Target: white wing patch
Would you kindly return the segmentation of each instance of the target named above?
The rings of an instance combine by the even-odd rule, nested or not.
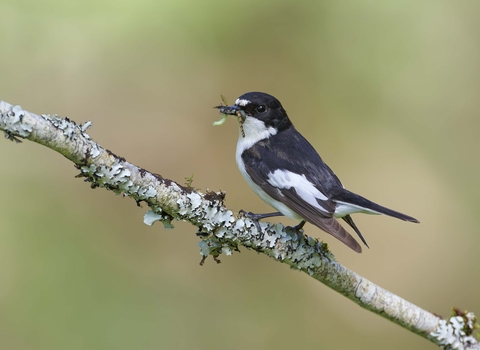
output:
[[[329,199],[321,192],[303,175],[298,174],[285,170],[278,169],[268,174],[268,183],[273,186],[280,189],[287,189],[294,188],[296,193],[307,203],[324,212],[327,213],[329,212],[319,204],[317,200],[326,201]]]
[[[240,106],[245,106],[250,103],[251,103],[251,101],[244,99],[238,99],[235,101],[235,105]]]
[[[361,213],[377,215],[382,215],[379,212],[356,205],[339,201],[335,201],[336,205],[336,210],[335,208],[334,216],[337,218],[341,218],[347,215],[354,213]]]
[[[293,220],[298,220],[300,221],[304,219],[289,208],[283,203],[274,199],[269,195],[259,186],[253,181],[249,175],[246,170],[245,165],[240,155],[237,154],[237,164],[242,175],[256,194],[263,200],[270,205],[282,213],[287,217]]]

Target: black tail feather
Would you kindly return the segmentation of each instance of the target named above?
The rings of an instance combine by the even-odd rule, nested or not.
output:
[[[341,218],[348,224],[348,225],[352,227],[364,244],[369,248],[370,248],[360,231],[357,227],[350,215],[347,215]]]
[[[419,223],[419,221],[412,217],[377,204],[361,196],[342,188],[338,188],[338,190],[332,195],[331,199],[334,201],[343,202],[343,203],[352,204],[356,206],[370,210],[383,214],[406,221],[415,223]],[[344,219],[351,226],[355,229],[348,221]],[[356,229],[358,235],[359,233]]]

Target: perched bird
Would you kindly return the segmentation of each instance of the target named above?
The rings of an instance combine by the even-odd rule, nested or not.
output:
[[[294,127],[282,105],[274,96],[260,92],[249,92],[239,97],[233,106],[217,106],[221,114],[237,116],[240,132],[236,150],[236,161],[241,173],[253,190],[266,202],[280,212],[261,214],[250,214],[251,219],[258,220],[267,217],[284,215],[289,218],[302,221],[294,229],[298,232],[306,222],[313,224],[336,238],[358,253],[362,251],[361,246],[340,224],[336,218],[341,218],[353,228],[363,242],[368,247],[366,242],[350,215],[354,213],[383,214],[407,221],[417,223],[417,219],[379,205],[346,189],[335,174],[322,159],[312,146]]]

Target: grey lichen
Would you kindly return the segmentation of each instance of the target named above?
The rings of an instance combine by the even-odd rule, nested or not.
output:
[[[101,153],[101,151],[98,145],[96,144],[94,144],[89,150],[89,152],[90,158],[94,159],[98,157]],[[89,135],[84,134],[87,136]]]
[[[95,178],[95,184],[101,187],[106,187],[118,189],[118,191],[122,190],[124,192],[128,193],[130,189],[133,184],[130,180],[130,171],[124,168],[122,164],[116,163],[108,167],[104,165],[96,166],[85,167],[81,167],[82,172],[90,178]]]
[[[67,118],[61,118],[57,115],[49,115],[44,114],[42,117],[47,120],[51,122],[57,129],[62,130],[64,136],[69,140],[70,140],[74,137],[76,133],[75,133],[78,126],[76,123],[71,121]]]
[[[157,221],[159,221],[163,223],[164,227],[166,230],[174,228],[174,227],[171,223],[172,218],[168,215],[162,215],[162,209],[158,207],[155,208],[150,210],[144,215],[144,223],[149,226],[151,226]]]
[[[228,229],[235,220],[233,212],[224,208],[219,199],[207,201],[203,199],[199,193],[191,192],[183,196],[179,197],[177,201],[179,218],[187,220],[201,223],[201,228],[203,232],[210,232],[217,228],[222,226]]]
[[[89,137],[85,132],[92,124],[92,122],[90,121],[85,122],[83,125],[79,126],[81,127],[82,134],[83,132],[85,136],[89,138]]]
[[[452,316],[449,320],[441,320],[438,325],[436,330],[430,333],[431,338],[444,349],[454,349],[458,350],[471,349],[480,349],[480,344],[473,335],[476,327],[476,318],[473,312],[467,312],[463,313],[456,310],[456,315]]]
[[[6,111],[1,113],[0,122],[0,129],[3,129],[6,138],[11,140],[20,141],[14,136],[25,138],[29,136],[33,129],[33,126],[27,123],[24,123],[23,120],[25,113],[21,106],[15,105]],[[0,111],[5,110],[5,103],[0,100]]]
[[[220,225],[218,229],[214,230],[213,234],[204,237],[200,245],[202,255],[206,255],[206,252],[215,255],[222,253],[229,255],[241,245],[262,252],[275,259],[286,263],[296,269],[302,270],[312,275],[315,269],[319,267],[324,263],[324,259],[333,260],[333,256],[325,248],[321,243],[311,237],[301,240],[298,239],[297,235],[292,235],[288,233],[284,226],[280,224],[260,223],[261,231],[256,231],[258,230],[250,218],[240,217],[235,220],[230,211],[228,211],[222,216],[216,217],[215,222]],[[206,213],[208,217],[208,209]]]

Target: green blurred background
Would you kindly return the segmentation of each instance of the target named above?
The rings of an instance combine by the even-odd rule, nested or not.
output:
[[[296,126],[318,150],[348,188],[378,202],[419,218],[420,226],[388,218],[357,215],[356,220],[371,247],[360,256],[312,226],[306,226],[306,233],[326,240],[340,262],[383,287],[428,310],[448,317],[451,305],[480,313],[479,283],[480,243],[478,220],[480,201],[479,119],[480,64],[480,2],[476,1],[240,1],[107,1],[3,0],[0,4],[0,99],[37,113],[57,113],[79,122],[93,121],[89,134],[100,144],[133,163],[181,183],[193,173],[193,185],[201,189],[226,190],[228,207],[261,212],[270,209],[248,189],[233,160],[238,131],[233,119],[220,128],[211,124],[221,116],[211,107],[220,104],[220,93],[232,102],[242,93],[253,90],[269,92],[280,99]],[[5,141],[0,145],[0,184],[0,349],[259,349],[342,348],[435,349],[434,345],[363,309],[306,276],[247,249],[230,257],[222,256],[220,266],[210,260],[201,268],[195,226],[177,222],[175,230],[165,231],[160,223],[148,228],[142,221],[146,208],[137,208],[135,202],[102,190],[89,190],[89,185],[73,177],[79,172],[62,156],[29,141],[19,145]]]

